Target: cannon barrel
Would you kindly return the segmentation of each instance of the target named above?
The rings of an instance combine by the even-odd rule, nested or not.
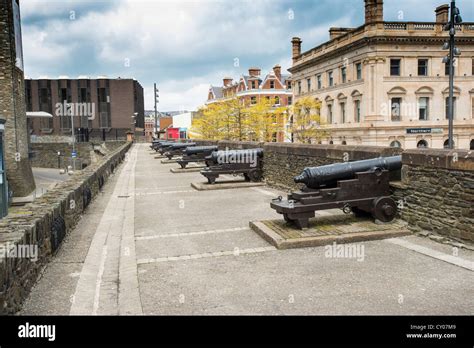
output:
[[[304,183],[308,188],[317,189],[321,187],[328,187],[335,186],[339,180],[347,180],[355,178],[355,174],[359,172],[365,172],[377,168],[384,169],[390,171],[395,171],[401,169],[401,156],[393,156],[389,157],[382,157],[371,159],[356,161],[352,162],[338,163],[316,167],[309,167],[304,169],[302,173],[294,178],[294,183]]]
[[[196,146],[192,147],[189,147],[184,150],[184,154],[188,156],[198,154],[206,154],[210,155],[213,152],[218,150],[218,147],[216,146]]]
[[[186,149],[188,147],[192,147],[196,146],[196,143],[174,143],[176,144],[171,144],[171,146],[169,146],[169,150],[171,151],[181,149]]]
[[[206,158],[206,159],[211,161],[216,164],[219,163],[250,163],[255,161],[259,158],[263,157],[263,148],[255,148],[253,149],[232,150],[222,151],[216,151]]]

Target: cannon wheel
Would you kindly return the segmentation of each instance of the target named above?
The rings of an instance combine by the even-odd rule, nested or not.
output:
[[[249,180],[247,181],[258,182],[261,180],[261,175],[258,170],[252,170],[247,174],[246,179],[249,178]]]
[[[208,184],[215,184],[216,180],[216,177],[210,177],[206,178],[208,179]]]
[[[187,163],[179,163],[182,169],[185,169],[187,165]]]
[[[173,156],[171,155],[167,155],[167,157],[170,161],[171,160]]]
[[[375,199],[373,205],[373,211],[372,215],[377,219],[383,222],[388,222],[392,221],[395,217],[397,212],[397,207],[396,203],[392,198],[388,197],[380,197]]]

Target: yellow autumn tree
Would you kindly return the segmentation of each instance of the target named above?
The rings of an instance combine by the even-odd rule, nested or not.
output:
[[[216,140],[220,140],[225,139],[224,133],[225,123],[225,113],[226,111],[224,105],[221,103],[213,103],[199,108],[197,114],[193,120],[191,130],[194,138],[203,139]]]
[[[223,102],[225,111],[225,135],[226,139],[231,140],[237,140],[242,141],[247,139],[250,125],[248,112],[246,107],[240,99],[235,97],[236,98],[229,99]]]
[[[292,117],[292,121],[290,124],[291,131],[296,141],[302,143],[311,143],[312,140],[320,140],[327,136],[327,131],[321,128],[321,118],[320,113],[321,107],[321,103],[310,97],[305,97],[298,100],[293,106],[291,111]]]
[[[282,132],[284,129],[284,122],[287,112],[286,107],[275,107],[275,99],[269,98],[260,98],[255,104],[251,105],[247,108],[249,123],[249,135],[248,140],[270,142],[274,141],[275,136],[278,132]]]

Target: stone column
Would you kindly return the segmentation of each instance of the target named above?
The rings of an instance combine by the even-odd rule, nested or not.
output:
[[[28,150],[28,135],[25,102],[25,93],[20,23],[19,0],[0,0],[0,116],[6,120],[5,127],[5,158],[9,190],[13,192],[14,197],[24,197],[30,195],[35,189],[35,184],[29,159]]]

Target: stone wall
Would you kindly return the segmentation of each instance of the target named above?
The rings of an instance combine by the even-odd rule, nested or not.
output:
[[[267,184],[280,189],[288,190],[297,189],[301,186],[294,183],[293,178],[301,173],[305,167],[318,166],[340,162],[376,158],[382,156],[389,156],[400,155],[402,150],[398,148],[367,146],[325,145],[321,145],[289,143],[240,142],[236,141],[209,141],[195,140],[200,145],[218,145],[219,149],[240,149],[255,148],[259,147],[264,149],[264,157],[263,161],[264,177]]]
[[[464,242],[474,242],[474,152],[466,150],[413,149],[405,151],[402,156],[402,183],[393,185],[396,187],[395,195],[402,204],[399,204],[401,217],[409,223],[409,228],[415,232],[427,232]]]
[[[21,210],[11,214],[0,221],[0,314],[13,313],[19,310],[22,302],[26,297],[37,278],[41,268],[55,251],[65,234],[73,228],[91,200],[98,195],[100,189],[124,158],[131,144],[126,143],[107,155],[99,162],[91,165],[82,171],[77,173],[68,180],[60,183],[53,189],[47,192],[32,203],[25,205]],[[29,258],[7,257],[12,251],[25,246],[38,247],[38,257],[36,262]]]
[[[5,1],[0,8],[0,118],[5,119],[5,157],[7,177],[9,186],[15,197],[23,197],[27,196],[33,192],[35,188],[35,184],[29,160],[28,151],[28,139],[27,123],[25,101],[25,87],[23,71],[15,65],[16,55],[13,14],[13,1]]]
[[[49,143],[41,142],[36,143],[32,143],[31,146],[32,155],[31,162],[32,167],[47,168],[58,168],[58,152],[62,153],[59,160],[60,168],[64,168],[65,164],[69,163],[72,151],[72,144],[68,142],[53,142]],[[125,141],[111,141],[106,143],[100,142],[92,142],[76,143],[75,145],[76,151],[80,160],[78,163],[81,163],[87,166],[97,161],[97,157],[101,157],[106,154],[114,151],[119,147],[124,145]]]

